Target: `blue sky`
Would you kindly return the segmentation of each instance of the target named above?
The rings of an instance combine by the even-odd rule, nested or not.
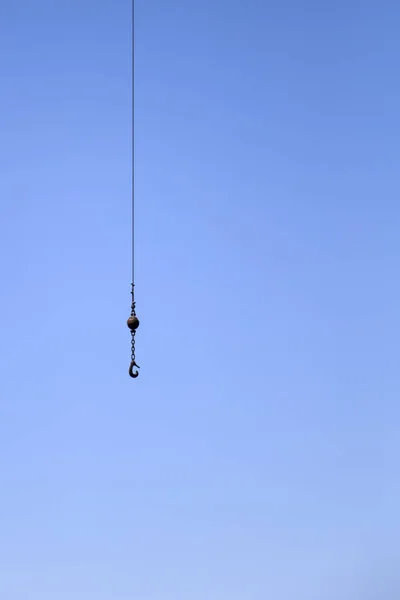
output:
[[[137,0],[136,140],[137,162],[137,310],[142,323],[137,336],[137,359],[142,371],[136,382],[128,378],[130,274],[130,2],[23,0],[0,5],[0,187],[1,209],[0,229],[2,292],[0,299],[0,597],[5,600],[313,600],[391,600],[399,596],[396,567],[399,563],[399,354],[400,312],[399,162],[400,88],[398,81],[400,9],[396,2],[247,1]]]

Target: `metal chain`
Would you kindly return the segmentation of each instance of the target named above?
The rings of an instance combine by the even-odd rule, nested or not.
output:
[[[135,362],[135,331],[132,331],[131,334],[131,361],[134,362]]]
[[[131,359],[132,363],[136,364],[135,359],[135,339],[136,329],[132,329],[131,332]],[[136,304],[134,300],[134,285],[132,282],[132,290],[131,292],[132,296],[131,313],[131,317],[136,317]]]
[[[132,296],[131,314],[127,322],[127,324],[131,332],[131,362],[129,370],[129,373],[132,378],[138,377],[139,373],[139,367],[136,362],[135,355],[135,337],[136,331],[139,326],[139,321],[136,315],[134,296],[134,285],[132,282],[132,288],[131,292]]]

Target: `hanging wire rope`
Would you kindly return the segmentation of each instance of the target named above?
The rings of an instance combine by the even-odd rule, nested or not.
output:
[[[139,376],[139,367],[136,362],[135,353],[135,339],[136,331],[139,326],[139,320],[136,315],[135,292],[135,109],[135,16],[135,11],[134,0],[132,0],[131,17],[132,26],[131,35],[131,44],[132,50],[131,59],[132,63],[131,68],[131,76],[132,80],[131,91],[131,119],[132,123],[131,136],[131,206],[131,314],[127,321],[127,325],[131,332],[131,361],[129,369],[129,374],[133,379]]]
[[[135,268],[135,241],[134,237],[135,229],[135,163],[135,83],[135,13],[134,0],[132,0],[131,17],[132,22],[131,37],[131,183],[132,187],[131,191],[132,195],[131,218],[131,226],[132,230],[131,235],[132,252],[131,259],[131,269],[132,271],[131,276],[132,284],[134,284]]]

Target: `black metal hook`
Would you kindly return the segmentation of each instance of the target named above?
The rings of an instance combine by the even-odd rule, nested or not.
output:
[[[137,369],[141,368],[136,364],[135,360],[132,360],[130,366],[129,370],[129,374],[132,378],[136,378],[139,376],[139,372]],[[136,366],[136,370],[134,373],[134,369]]]

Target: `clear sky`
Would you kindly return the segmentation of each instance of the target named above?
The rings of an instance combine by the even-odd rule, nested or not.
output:
[[[400,260],[399,105],[400,8],[397,1],[137,0],[137,139],[137,310],[142,323],[137,336],[137,359],[142,371],[136,382],[129,378],[130,340],[126,325],[130,304],[130,5],[127,0],[25,0],[0,3],[0,274],[0,599],[10,600],[393,600],[400,595],[396,574],[400,558],[399,408]]]

